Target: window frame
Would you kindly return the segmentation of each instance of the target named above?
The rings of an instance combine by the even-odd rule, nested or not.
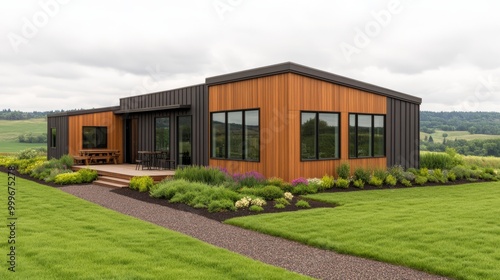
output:
[[[156,140],[157,132],[157,120],[163,118],[169,119],[167,120],[168,126],[168,143],[167,150],[170,154],[171,150],[170,148],[171,146],[171,125],[170,116],[161,116],[159,117],[155,117],[154,120],[154,137],[155,135],[154,147],[155,151],[160,151],[157,146],[157,138]]]
[[[299,137],[300,149],[300,161],[303,162],[317,161],[332,160],[337,160],[341,159],[341,130],[342,132],[341,125],[341,113],[334,111],[300,111],[300,133]],[[336,151],[338,151],[338,157],[326,158],[320,158],[319,139],[319,119],[320,121],[319,114],[328,114],[337,115],[338,121],[338,142],[336,146]],[[302,121],[303,113],[310,113],[315,114],[315,158],[311,159],[304,159],[302,156],[303,152],[302,137]]]
[[[108,147],[108,127],[106,126],[82,126],[82,148],[83,150],[88,149],[86,150],[97,149],[107,149]],[[84,147],[84,132],[85,128],[92,128],[95,130],[93,134],[97,135],[97,133],[98,129],[102,129],[104,128],[106,132],[105,134],[106,136],[105,146],[103,147],[98,147],[97,144],[97,136],[95,139],[96,142],[95,143],[94,147]]]
[[[57,128],[55,127],[51,127],[50,134],[51,132],[50,137],[50,148],[57,148]]]
[[[355,140],[354,147],[356,156],[351,156],[350,142],[348,146],[349,151],[348,152],[349,159],[355,159],[378,158],[382,158],[387,157],[387,128],[386,115],[382,114],[355,113],[349,113],[348,128],[348,133],[350,136],[350,130],[351,126],[350,119],[351,115],[355,116]],[[366,116],[370,116],[371,121],[371,125],[370,129],[371,133],[370,138],[371,139],[370,144],[371,154],[368,156],[358,156],[358,143],[359,139],[358,134],[358,115]],[[375,117],[377,116],[383,118],[384,129],[383,138],[383,155],[375,155]]]
[[[250,108],[248,109],[217,111],[210,112],[210,158],[218,160],[243,161],[252,162],[260,162],[261,144],[261,119],[260,108]],[[242,158],[231,158],[229,154],[229,147],[228,143],[230,140],[228,118],[228,113],[240,112],[242,119],[242,140]],[[250,159],[246,158],[247,154],[246,153],[247,149],[246,144],[246,116],[245,111],[257,111],[258,121],[258,126],[259,130],[258,135],[259,150],[257,159]],[[219,114],[224,113],[224,136],[225,134],[224,143],[224,157],[217,157],[214,155],[213,122],[213,114]]]

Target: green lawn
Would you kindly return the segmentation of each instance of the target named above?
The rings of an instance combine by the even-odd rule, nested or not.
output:
[[[436,130],[435,133],[429,134],[422,132],[420,132],[420,140],[424,140],[425,136],[429,137],[429,135],[431,135],[435,143],[442,143],[443,139],[442,134],[443,136],[443,132],[448,134],[447,139],[447,141],[454,141],[455,139],[459,140],[463,139],[463,140],[486,139],[499,139],[500,135],[496,135],[476,134],[471,134],[467,131],[446,131]]]
[[[342,206],[330,209],[315,209],[304,211],[261,215],[230,219],[227,223],[294,240],[322,248],[410,267],[417,269],[458,279],[500,279],[500,182],[490,183],[471,184],[449,187],[425,187],[391,190],[384,190],[310,195],[311,198],[336,203]]]
[[[0,273],[0,279],[307,279],[306,277],[250,259],[181,234],[107,209],[72,196],[56,189],[18,178],[17,183],[16,206],[17,216],[16,243],[17,265],[15,273],[9,272],[6,254],[9,254],[7,241],[9,235],[5,226],[1,227],[0,253],[3,255]],[[0,173],[0,183],[4,189],[0,193],[1,215],[3,223],[7,223],[7,177],[5,173]]]
[[[38,135],[47,132],[47,123],[45,118],[40,119],[35,119],[14,121],[6,120],[0,120],[0,153],[17,152],[21,150],[29,148],[34,148],[45,147],[48,145],[44,143],[37,144],[27,143],[18,143],[18,136],[22,134],[33,133],[34,135]]]

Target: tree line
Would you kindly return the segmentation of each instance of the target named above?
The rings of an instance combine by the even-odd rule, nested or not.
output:
[[[420,111],[420,121],[421,131],[429,134],[433,133],[437,130],[450,131],[467,131],[472,134],[477,134],[500,135],[500,113],[496,112],[442,112]]]
[[[420,148],[425,151],[444,152],[448,148],[453,148],[460,154],[464,155],[485,156],[489,156],[500,157],[500,139],[487,139],[463,140],[464,139],[456,140],[448,140],[443,143],[429,141],[420,140]]]

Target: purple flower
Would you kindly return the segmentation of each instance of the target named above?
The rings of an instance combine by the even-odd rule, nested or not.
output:
[[[303,178],[304,177],[300,177],[296,179],[294,179],[291,183],[293,187],[294,185],[294,187],[300,184],[307,185],[308,185],[308,183],[307,179]]]

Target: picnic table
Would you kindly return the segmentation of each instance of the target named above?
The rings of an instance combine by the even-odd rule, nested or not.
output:
[[[165,151],[138,151],[139,156],[137,162],[137,170],[141,165],[143,170],[145,168],[149,170],[154,169],[167,169],[167,164],[169,169],[175,169],[175,161],[170,159],[169,152]]]
[[[104,163],[109,164],[112,160],[114,164],[118,164],[118,159],[120,155],[120,151],[116,150],[106,149],[87,149],[85,150],[80,150],[79,155],[74,157],[75,160],[80,161],[84,161],[86,165],[93,164]]]

